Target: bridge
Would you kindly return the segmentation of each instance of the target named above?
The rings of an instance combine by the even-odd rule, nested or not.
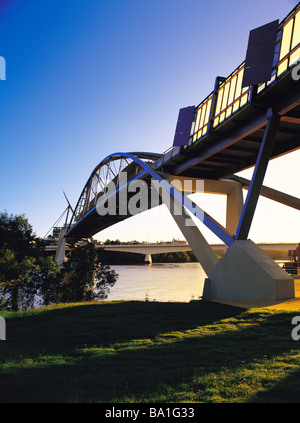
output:
[[[151,264],[152,260],[151,256],[158,254],[192,251],[192,249],[186,241],[180,241],[153,243],[148,243],[144,242],[139,244],[134,243],[108,244],[104,244],[94,241],[96,248],[101,248],[106,251],[131,253],[143,255],[145,256],[145,262]],[[291,254],[289,253],[295,251],[300,243],[291,243],[285,242],[283,243],[258,243],[257,245],[275,260],[283,262],[290,260]],[[48,241],[45,247],[45,251],[53,254],[57,249],[58,241],[58,237],[56,238],[51,237]],[[219,256],[223,256],[227,250],[227,246],[221,243],[219,244],[210,244],[211,249]],[[72,247],[71,245],[65,244],[65,251],[69,251]],[[85,241],[81,242],[84,246]]]
[[[104,244],[100,245],[96,244],[96,248],[102,248],[107,251],[124,252],[128,252],[136,254],[140,254],[145,256],[145,262],[152,263],[152,259],[151,256],[157,254],[182,252],[187,251],[192,251],[192,248],[185,242],[177,242],[173,243],[156,243],[152,244],[148,243],[138,244]],[[275,260],[280,260],[285,261],[289,259],[289,251],[296,250],[298,243],[261,243],[257,245]],[[225,244],[210,244],[210,246],[215,253],[222,256],[226,253],[227,247]]]
[[[102,230],[123,220],[164,203],[170,212],[207,275],[204,293],[206,299],[240,298],[277,299],[294,297],[294,287],[292,279],[260,248],[248,238],[259,195],[300,210],[300,199],[264,186],[263,182],[269,160],[291,153],[300,147],[300,72],[298,60],[300,56],[300,3],[281,22],[274,21],[251,31],[244,61],[227,77],[217,76],[213,90],[198,105],[180,108],[173,144],[165,153],[141,152],[119,152],[108,155],[94,168],[83,189],[76,206],[62,234],[70,243],[90,237]],[[227,195],[226,216],[226,226],[221,225],[191,199],[189,195],[198,192]],[[197,225],[198,220],[210,229],[229,249],[220,261]],[[235,173],[254,166],[252,180],[238,177]],[[248,190],[245,203],[243,199],[243,189]],[[57,256],[63,252],[62,239]]]

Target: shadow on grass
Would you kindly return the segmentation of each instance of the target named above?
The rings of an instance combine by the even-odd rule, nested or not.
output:
[[[0,373],[0,385],[5,388],[1,394],[0,402],[167,402],[186,401],[207,402],[211,400],[209,381],[211,376],[225,369],[232,372],[257,360],[270,359],[298,347],[290,338],[291,317],[288,313],[272,314],[254,313],[248,314],[240,309],[212,303],[150,303],[127,302],[122,303],[80,306],[37,314],[32,316],[8,320],[5,348],[1,347],[1,360],[14,359],[14,366]],[[268,391],[254,397],[252,401],[269,401],[275,387],[271,387]],[[300,382],[291,375],[294,392],[299,392]],[[288,397],[289,385],[282,382],[280,392]],[[224,325],[224,330],[219,332],[219,325]],[[207,334],[202,331],[209,327]]]
[[[300,376],[300,370],[299,370],[286,377],[271,388],[265,391],[260,392],[251,398],[251,402],[256,403],[263,403],[270,402],[279,404],[280,403],[300,403],[300,382],[299,384]]]
[[[16,357],[20,355],[46,353],[68,353],[81,346],[107,346],[113,343],[143,338],[154,337],[162,333],[173,331],[182,331],[213,323],[215,321],[239,314],[241,310],[235,307],[227,307],[217,304],[202,303],[200,308],[198,303],[168,303],[131,301],[127,302],[106,303],[83,305],[76,305],[59,309],[52,309],[31,315],[18,318],[7,319],[7,341],[4,349],[0,348],[0,360],[4,352],[4,357]]]

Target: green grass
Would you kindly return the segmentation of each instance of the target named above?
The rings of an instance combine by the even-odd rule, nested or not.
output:
[[[204,403],[255,402],[300,402],[300,343],[291,339],[291,320],[298,312],[267,309],[254,309],[246,310],[214,303],[198,302],[186,303],[112,302],[61,305],[19,313],[0,313],[6,320],[7,341],[0,341],[0,402],[52,402],[149,403],[200,402]]]

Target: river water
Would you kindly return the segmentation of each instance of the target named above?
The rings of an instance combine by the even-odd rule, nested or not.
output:
[[[110,267],[118,273],[119,277],[115,285],[110,291],[107,300],[134,300],[145,301],[146,297],[150,301],[165,301],[188,302],[192,299],[197,299],[202,296],[205,277],[205,273],[199,263],[157,263],[150,265],[111,265]]]

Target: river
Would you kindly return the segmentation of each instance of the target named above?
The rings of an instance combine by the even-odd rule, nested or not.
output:
[[[151,265],[111,265],[110,267],[118,273],[119,277],[115,285],[110,291],[107,300],[134,300],[145,301],[146,297],[150,301],[162,301],[188,302],[192,299],[197,299],[202,296],[204,281],[206,276],[201,266],[197,263],[156,263]]]

